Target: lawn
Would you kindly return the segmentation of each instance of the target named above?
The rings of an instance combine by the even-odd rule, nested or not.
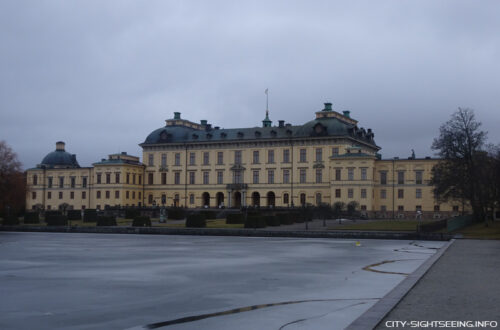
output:
[[[362,220],[355,224],[341,225],[333,227],[328,227],[329,230],[356,230],[379,231],[416,231],[419,220],[380,220],[366,221]],[[420,223],[428,223],[433,221],[423,221]]]
[[[473,224],[464,228],[458,230],[453,233],[458,233],[463,234],[464,238],[477,239],[500,239],[500,221],[496,221],[494,222],[490,222],[487,228],[484,223]]]

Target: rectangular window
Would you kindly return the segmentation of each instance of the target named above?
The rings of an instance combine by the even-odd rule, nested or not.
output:
[[[148,157],[148,164],[149,166],[153,166],[154,164],[154,156],[153,154],[149,154]]]
[[[341,179],[341,169],[335,169],[335,180],[340,181]]]
[[[195,172],[189,172],[189,184],[195,184]]]
[[[283,203],[285,204],[289,204],[289,194],[287,193],[286,192],[283,196]]]
[[[417,199],[421,199],[422,197],[422,189],[418,189],[420,188],[416,189],[416,197]]]
[[[84,190],[81,195],[82,200],[83,199],[86,199],[86,193]]]
[[[322,181],[322,170],[320,169],[316,169],[316,183],[321,183]]]
[[[209,152],[203,152],[203,165],[209,165]]]
[[[36,192],[32,192],[32,199],[35,200],[36,198]]]
[[[322,161],[322,148],[317,148],[316,151],[316,161],[318,162]]]
[[[361,168],[361,180],[367,180],[367,168]]]
[[[203,173],[203,184],[208,185],[209,183],[209,173],[210,172],[206,171],[204,172]]]
[[[64,187],[64,177],[59,177],[59,187],[62,188]]]
[[[154,181],[154,178],[153,173],[148,173],[148,183],[149,185],[153,185]]]
[[[361,211],[366,211],[367,210],[367,206],[365,205],[361,205],[360,207]]]
[[[348,179],[349,181],[353,181],[354,179],[354,168],[348,168]]]
[[[383,206],[382,204],[381,209],[382,212],[386,212],[387,210],[387,208],[384,204]]]
[[[38,179],[37,175],[34,175],[33,178],[33,185],[37,185],[38,183]]]
[[[283,152],[283,162],[285,163],[289,163],[290,161],[290,150],[288,149],[284,149]]]
[[[381,173],[380,171],[380,184],[385,185],[387,184],[387,173],[386,171],[382,171]]]
[[[254,184],[258,184],[259,182],[259,171],[253,171],[253,182]]]
[[[130,182],[130,173],[127,173],[126,176],[126,184],[129,184]]]
[[[420,205],[416,205],[416,211],[421,211],[422,210],[422,206]]]
[[[242,183],[242,175],[241,171],[234,171],[233,174],[233,183],[238,184]]]
[[[59,199],[63,199],[63,192],[59,192]]]
[[[174,175],[174,183],[176,184],[180,184],[180,172],[175,172]]]
[[[268,150],[268,163],[273,163],[275,162],[274,157],[274,150]]]
[[[136,184],[136,175],[134,172],[133,177],[133,184]]]
[[[53,184],[53,179],[52,177],[48,177],[48,188],[52,188]]]
[[[283,183],[287,184],[290,183],[290,171],[288,169],[284,169],[286,170],[283,170]]]
[[[82,177],[82,186],[83,188],[87,187],[87,177]]]
[[[223,163],[223,152],[217,152],[217,163],[218,165],[222,165]]]
[[[274,182],[274,170],[268,170],[268,182],[269,184],[273,184]]]
[[[101,173],[97,173],[96,176],[96,182],[97,184],[101,184],[102,173],[101,175]]]
[[[404,206],[402,205],[398,205],[398,211],[402,211],[400,212],[404,211]]]
[[[166,185],[167,181],[167,177],[166,173],[161,173],[161,183],[162,185]]]
[[[126,191],[126,199],[129,199],[130,195],[130,192],[128,191]]]
[[[353,198],[353,190],[354,189],[350,188],[348,190],[348,198]]]
[[[181,164],[181,159],[180,161],[181,155],[180,153],[175,153],[175,155],[174,159],[175,163],[173,163],[177,166],[180,166]]]
[[[332,150],[332,156],[334,157],[339,155],[339,148],[337,147],[333,147]]]
[[[118,199],[119,197],[119,192],[117,189],[115,192],[115,198]]]
[[[105,191],[105,198],[108,199],[110,198],[110,191]]]
[[[51,192],[47,192],[47,199],[51,199]]]
[[[142,183],[141,184],[142,180],[142,175],[138,175],[138,184],[141,185]]]
[[[106,184],[110,184],[111,182],[111,175],[110,173],[106,173]]]
[[[116,173],[115,174],[115,183],[119,184],[120,182],[120,173],[118,172]]]
[[[253,162],[254,164],[258,164],[259,162],[259,151],[253,151]]]
[[[70,180],[70,182],[71,188],[75,188],[75,186],[76,182],[75,177],[71,177]]]
[[[195,202],[195,198],[194,194],[190,194],[189,197],[189,202],[190,204],[194,204]]]
[[[337,198],[341,198],[341,189],[336,189],[335,192],[335,197]]]
[[[195,154],[194,152],[190,152],[189,155],[189,165],[195,165],[195,161],[196,159]]]
[[[455,205],[455,207],[454,205],[452,209],[454,212],[458,212],[459,210],[459,206]]]
[[[151,194],[149,195],[148,196],[148,204],[153,204],[153,195]]]
[[[300,173],[299,182],[302,183],[306,183],[306,169],[300,169]]]
[[[367,197],[367,190],[365,189],[361,189],[361,197],[362,199],[366,199]]]
[[[161,167],[164,168],[167,166],[167,156],[166,154],[162,154],[161,157]]]
[[[398,180],[398,184],[404,184],[405,180],[404,176],[405,172],[403,171],[398,171],[397,174]]]
[[[381,191],[380,189],[380,197],[381,199],[385,199],[387,198],[386,189],[382,189]]]
[[[222,171],[218,171],[217,174],[217,184],[223,184],[223,173]]]
[[[403,199],[404,197],[404,190],[402,189],[398,189],[398,199]]]
[[[74,193],[72,190],[70,193],[70,199],[74,199]]]
[[[135,199],[135,191],[133,191],[132,194],[132,199]]]
[[[237,164],[241,164],[242,162],[242,155],[241,150],[238,150],[234,152],[234,163]]]
[[[306,162],[307,160],[306,153],[306,149],[300,149],[299,154],[299,161],[302,162]]]
[[[418,184],[422,184],[423,182],[423,172],[421,171],[417,171],[415,172],[416,178],[415,183]]]

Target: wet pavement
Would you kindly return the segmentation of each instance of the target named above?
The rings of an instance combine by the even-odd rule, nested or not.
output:
[[[12,233],[0,232],[0,329],[140,329],[147,325],[151,328],[174,329],[343,329],[416,269],[445,242],[421,242],[382,240],[355,240],[238,237],[178,236],[39,233]]]

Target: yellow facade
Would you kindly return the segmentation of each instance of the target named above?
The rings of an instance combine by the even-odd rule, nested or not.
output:
[[[88,168],[35,168],[28,171],[29,194],[26,207],[58,208],[64,203],[73,208],[103,208],[107,206],[148,206],[159,205],[189,207],[240,207],[244,206],[277,207],[290,207],[294,206],[357,202],[361,211],[373,217],[390,218],[394,217],[405,218],[414,217],[418,209],[427,217],[439,218],[458,212],[458,205],[438,204],[429,185],[432,167],[437,163],[438,159],[398,159],[382,160],[378,155],[379,148],[375,143],[371,129],[358,128],[357,121],[351,118],[349,112],[338,113],[327,103],[322,111],[318,111],[314,120],[303,125],[293,126],[280,121],[278,126],[272,126],[267,115],[262,127],[226,130],[213,127],[203,120],[198,124],[181,118],[179,112],[167,121],[165,126],[152,132],[141,145],[143,149],[143,163],[137,158],[123,153],[110,156]],[[53,180],[52,187],[48,187],[50,176]],[[60,188],[60,177],[64,178]],[[33,183],[37,175],[37,184]]]

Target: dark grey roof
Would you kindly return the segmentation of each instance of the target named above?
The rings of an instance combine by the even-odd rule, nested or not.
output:
[[[51,152],[44,157],[39,167],[53,168],[51,167],[74,168],[78,168],[80,167],[76,159],[76,155],[67,152],[63,150],[58,150]]]
[[[231,141],[238,140],[242,141],[264,139],[282,139],[327,136],[349,136],[359,141],[371,144],[376,147],[373,132],[358,128],[356,125],[347,123],[337,118],[319,118],[308,122],[303,125],[289,125],[269,127],[238,128],[230,129],[216,129],[210,128],[205,130],[201,130],[189,127],[172,125],[163,127],[156,130],[149,134],[141,146],[156,144],[183,143],[190,143],[216,141]]]
[[[92,164],[95,165],[109,165],[122,164],[139,165],[143,165],[141,162],[124,159],[105,159],[98,162]]]

